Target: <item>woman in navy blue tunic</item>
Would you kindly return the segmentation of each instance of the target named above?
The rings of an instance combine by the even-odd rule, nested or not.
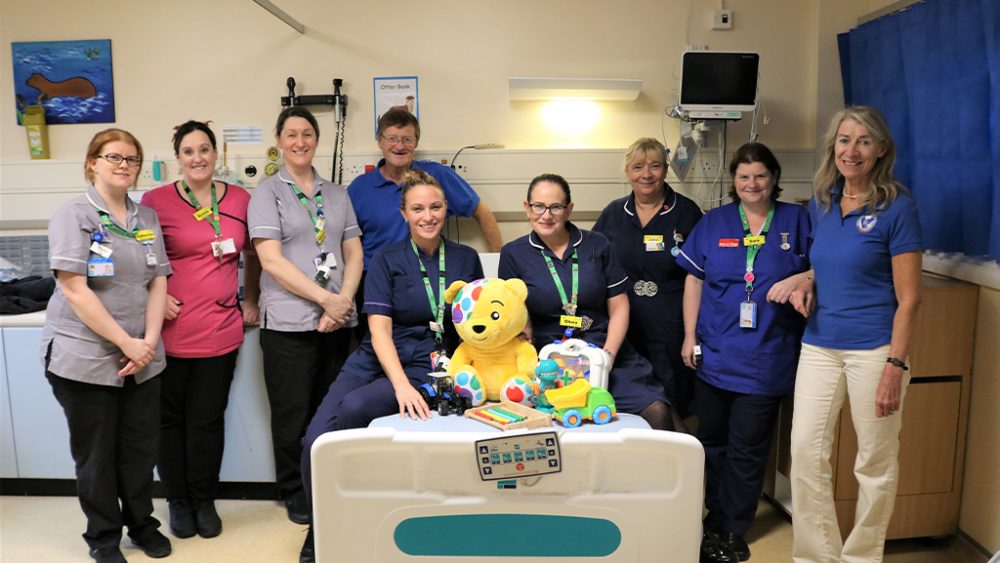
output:
[[[421,170],[412,170],[403,176],[401,213],[409,226],[409,236],[404,240],[387,246],[374,257],[366,275],[363,311],[368,317],[369,329],[358,349],[352,353],[309,424],[303,440],[302,475],[311,502],[311,445],[326,431],[366,427],[373,419],[395,413],[423,419],[430,417],[430,410],[416,389],[428,381],[432,368],[430,354],[441,349],[451,353],[457,344],[457,337],[443,302],[444,289],[456,280],[473,281],[484,276],[478,253],[472,248],[446,240],[441,235],[447,208],[444,192],[434,178]],[[312,533],[311,528],[299,559],[310,562],[312,555]]]
[[[537,348],[562,339],[568,327],[560,324],[567,317],[577,317],[583,324],[572,335],[602,348],[610,355],[613,366],[609,374],[609,388],[619,411],[642,416],[655,429],[673,429],[669,406],[662,387],[654,378],[651,365],[626,341],[629,319],[629,302],[626,293],[628,277],[614,256],[611,245],[604,235],[579,229],[569,221],[573,207],[568,183],[560,175],[544,174],[532,179],[524,206],[532,229],[531,233],[504,246],[500,255],[499,276],[503,278],[521,278],[528,287],[527,305],[533,343]]]
[[[801,206],[777,201],[781,167],[771,151],[760,143],[748,143],[738,149],[729,167],[734,181],[729,194],[734,203],[710,211],[697,225],[678,255],[677,263],[689,272],[684,293],[686,337],[681,351],[687,365],[697,368],[693,407],[699,421],[698,436],[706,452],[706,518],[701,561],[724,563],[751,557],[743,536],[752,525],[762,489],[775,418],[782,398],[792,393],[804,321],[789,302],[793,290],[806,278],[809,225],[807,211]],[[693,349],[699,342],[703,359],[699,362]]]
[[[661,142],[652,138],[640,138],[629,147],[625,156],[625,172],[633,193],[608,204],[593,227],[593,231],[602,233],[609,239],[619,260],[629,277],[627,292],[630,304],[629,342],[651,363],[656,378],[663,387],[670,402],[682,418],[689,414],[694,372],[682,363],[681,348],[684,336],[682,309],[684,282],[687,272],[676,264],[675,258],[694,226],[702,216],[702,212],[695,202],[673,190],[665,181],[667,170],[667,150]]]

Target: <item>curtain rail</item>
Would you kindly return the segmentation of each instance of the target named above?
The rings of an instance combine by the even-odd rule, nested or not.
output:
[[[859,25],[875,20],[884,16],[903,11],[915,4],[923,2],[925,0],[900,0],[881,9],[863,16],[859,17],[858,24]]]

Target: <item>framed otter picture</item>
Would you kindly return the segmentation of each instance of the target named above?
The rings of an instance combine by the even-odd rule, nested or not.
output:
[[[97,40],[52,41],[36,42],[13,42],[12,47],[15,99],[19,125],[25,106],[39,103],[45,108],[46,122],[50,124],[85,123],[110,123],[115,121],[115,113],[112,64],[111,39]]]

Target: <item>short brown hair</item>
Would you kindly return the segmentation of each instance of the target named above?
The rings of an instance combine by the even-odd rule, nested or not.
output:
[[[377,135],[381,136],[385,130],[391,127],[404,127],[410,125],[414,127],[415,140],[419,141],[420,137],[420,126],[416,117],[406,109],[394,107],[388,110],[379,118],[378,122]]]
[[[95,160],[100,156],[105,145],[109,143],[118,141],[128,143],[135,147],[140,163],[140,169],[144,160],[142,146],[134,135],[127,131],[117,128],[110,128],[101,131],[94,135],[88,147],[84,164],[84,172],[86,180],[92,185],[94,182],[94,176],[93,172],[90,168],[90,163]],[[136,182],[138,181],[139,173],[136,176]]]

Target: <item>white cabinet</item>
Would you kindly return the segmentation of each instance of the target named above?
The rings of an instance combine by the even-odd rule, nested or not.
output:
[[[75,479],[74,465],[70,452],[68,428],[64,413],[53,395],[39,358],[42,327],[7,327],[0,328],[0,452],[0,478],[36,478]],[[270,414],[263,381],[261,353],[258,337],[259,329],[248,330],[243,346],[240,351],[226,415],[225,449],[220,480],[230,482],[273,482],[275,478],[270,431]]]

